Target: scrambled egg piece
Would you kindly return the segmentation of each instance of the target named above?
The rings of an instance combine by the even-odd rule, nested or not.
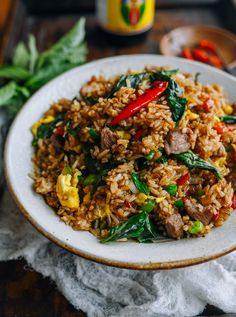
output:
[[[62,206],[70,208],[78,208],[79,206],[80,201],[79,199],[78,188],[74,187],[77,185],[78,181],[78,174],[75,178],[76,173],[72,176],[68,174],[66,175],[60,174],[57,180],[56,189],[57,195],[60,202]],[[74,179],[77,178],[77,181]]]
[[[198,118],[200,116],[198,114],[191,112],[193,111],[187,110],[187,115],[188,115],[190,120],[194,120]]]
[[[229,115],[233,113],[233,107],[229,105],[227,105],[223,107],[223,109],[225,112],[225,113]]]
[[[156,203],[158,203],[162,202],[165,198],[166,197],[155,197],[151,195],[146,195],[143,193],[138,193],[135,200],[137,204],[143,205],[143,203],[144,205],[147,199],[155,200]]]
[[[120,130],[116,131],[116,134],[120,136],[121,138],[129,140],[131,137],[130,133],[129,133],[124,130]]]
[[[220,158],[215,161],[215,165],[218,167],[224,167],[226,162],[226,157],[221,157],[223,158]]]
[[[51,122],[56,118],[52,117],[54,116],[48,115],[46,116],[35,123],[33,125],[31,129],[33,135],[35,136],[39,127],[43,124],[46,124]]]

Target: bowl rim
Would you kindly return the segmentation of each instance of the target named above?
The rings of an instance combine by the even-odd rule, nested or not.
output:
[[[185,31],[189,29],[193,29],[200,30],[204,29],[206,31],[223,35],[223,36],[228,38],[236,44],[236,35],[232,32],[228,30],[224,29],[220,27],[211,26],[202,24],[198,24],[194,25],[189,25],[177,27],[171,30],[167,33],[161,38],[159,46],[160,52],[162,54],[165,56],[169,56],[178,57],[180,56],[172,55],[168,54],[166,51],[165,43],[167,42],[170,35],[175,33],[177,31]],[[233,65],[235,64],[236,60],[228,64],[228,66]]]
[[[17,206],[23,215],[34,228],[40,233],[52,242],[61,247],[74,254],[83,258],[96,262],[100,264],[121,268],[139,270],[161,270],[181,268],[195,265],[203,263],[212,260],[216,259],[231,252],[236,250],[236,244],[232,245],[232,246],[214,254],[206,256],[202,256],[189,259],[172,261],[164,262],[150,262],[142,264],[140,263],[132,263],[123,261],[115,260],[111,260],[93,255],[90,254],[85,251],[82,251],[68,245],[60,240],[41,226],[30,214],[23,205],[15,192],[9,176],[8,169],[7,159],[8,145],[10,141],[11,132],[13,131],[15,119],[12,124],[8,133],[7,138],[5,145],[4,152],[4,173],[6,181],[7,186],[11,195]],[[94,64],[98,61],[106,61],[134,56],[146,57],[151,56],[159,56],[154,54],[131,54],[129,55],[122,55],[114,57],[109,57],[89,62],[84,65],[76,67],[58,76],[50,81],[38,90],[37,92],[47,85],[68,73],[80,68],[89,64]],[[194,63],[199,64],[201,63],[193,61],[189,61],[183,60],[190,64]],[[178,59],[182,60],[184,59],[174,56],[170,56],[169,58]],[[235,78],[228,74],[224,73],[225,77]],[[28,102],[27,101],[18,114],[19,114]],[[220,72],[222,73],[223,71],[214,69],[214,71]],[[206,64],[205,67],[212,68]]]

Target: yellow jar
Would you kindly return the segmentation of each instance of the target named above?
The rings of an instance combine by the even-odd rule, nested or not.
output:
[[[110,33],[118,35],[135,35],[143,33],[151,28],[154,20],[155,0],[97,0],[96,2],[97,16],[99,24],[104,30]]]

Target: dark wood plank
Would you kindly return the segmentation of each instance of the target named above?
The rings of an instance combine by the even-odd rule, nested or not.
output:
[[[21,261],[11,261],[0,263],[0,317],[39,317],[44,316],[57,317],[61,316],[66,317],[81,317],[86,315],[84,313],[76,311],[57,290],[54,284],[48,279],[42,278],[41,275],[28,269],[25,262]],[[112,56],[121,54],[144,53],[159,53],[159,48],[158,44],[161,37],[168,31],[175,27],[185,25],[202,23],[212,25],[221,26],[223,22],[217,10],[217,6],[211,7],[206,6],[202,7],[187,8],[163,9],[157,8],[157,12],[154,26],[146,38],[139,43],[133,44],[119,45],[113,41],[97,28],[96,19],[92,13],[86,14],[87,21],[86,26],[86,31],[89,51],[88,60],[92,60],[108,56]],[[9,58],[16,43],[20,40],[26,40],[28,32],[32,32],[36,36],[39,50],[47,48],[69,29],[78,18],[80,14],[68,15],[29,15],[20,1],[14,1],[16,8],[12,12],[13,21],[5,32],[4,57],[6,61]],[[223,312],[208,305],[202,316],[219,315]]]

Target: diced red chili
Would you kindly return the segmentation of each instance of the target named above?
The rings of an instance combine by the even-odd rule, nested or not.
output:
[[[126,201],[125,204],[126,207],[128,208],[132,208],[132,204],[130,202]]]
[[[193,49],[193,55],[194,59],[205,63],[209,63],[209,57],[208,53],[201,49],[197,48]]]
[[[223,134],[223,133],[225,130],[225,124],[222,122],[218,122],[214,127],[215,131],[216,130],[218,134]]]
[[[119,113],[117,117],[113,119],[110,123],[111,126],[117,125],[120,121],[125,120],[132,116],[148,105],[151,101],[154,101],[158,97],[162,95],[167,88],[168,86],[168,82],[166,81],[155,81],[152,87],[146,90],[143,95],[139,96],[136,100],[132,101]]]
[[[177,185],[179,186],[183,186],[184,185],[189,181],[190,177],[189,173],[187,173],[183,175],[177,180]]]
[[[231,206],[234,210],[236,207],[236,198],[234,194],[232,196],[232,202]]]
[[[202,108],[203,106],[203,109],[207,112],[209,112],[212,107],[214,106],[214,102],[211,98],[207,98],[203,103]]]
[[[183,49],[181,54],[182,56],[183,57],[187,59],[193,60],[193,56],[190,48],[186,47],[184,48]]]
[[[64,126],[65,125],[61,125],[57,127],[55,133],[58,135],[63,136],[65,131]]]
[[[217,221],[219,217],[220,214],[218,210],[217,213],[213,214],[212,219],[213,222]]]
[[[142,134],[143,134],[143,130],[142,129],[138,129],[140,130],[137,130],[136,134],[134,136],[134,140],[136,141],[141,138]]]
[[[199,43],[199,47],[200,47],[209,51],[213,53],[217,52],[216,51],[216,45],[211,41],[206,39],[202,39]]]
[[[222,69],[224,66],[223,62],[221,60],[218,56],[214,55],[211,55],[209,58],[209,60],[210,64],[218,68]]]

